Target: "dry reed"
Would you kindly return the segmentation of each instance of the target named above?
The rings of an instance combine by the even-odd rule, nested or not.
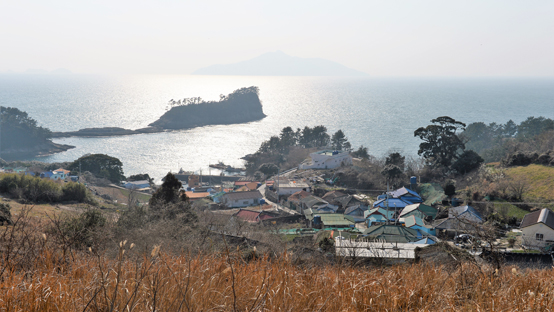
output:
[[[0,311],[282,311],[407,311],[552,311],[554,304],[554,270],[519,270],[509,267],[496,271],[467,263],[454,269],[420,264],[408,264],[385,267],[354,267],[339,264],[306,268],[295,265],[288,254],[272,259],[260,257],[248,262],[243,260],[242,251],[234,250],[206,255],[174,255],[164,252],[164,247],[156,246],[147,254],[137,251],[132,242],[119,242],[117,257],[110,257],[91,248],[87,251],[73,251],[71,255],[40,232],[40,227],[32,234],[13,233],[18,224],[0,232],[2,267],[0,278]],[[27,252],[30,247],[34,248],[32,253]]]

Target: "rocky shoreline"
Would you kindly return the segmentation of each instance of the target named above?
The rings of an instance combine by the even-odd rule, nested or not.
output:
[[[167,131],[156,127],[150,127],[133,130],[116,127],[106,127],[102,128],[89,128],[81,129],[77,131],[61,132],[52,132],[52,138],[77,137],[104,137],[119,136],[139,134],[150,133],[157,133]]]
[[[58,153],[64,152],[70,149],[75,148],[75,146],[63,144],[59,144],[49,141],[49,142],[27,148],[10,149],[1,151],[1,155],[2,159],[9,160],[16,160],[20,158],[35,157],[42,157],[47,156]]]

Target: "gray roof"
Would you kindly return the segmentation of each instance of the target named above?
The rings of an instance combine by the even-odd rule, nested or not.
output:
[[[224,197],[230,200],[234,200],[255,199],[259,199],[263,198],[262,194],[257,190],[253,191],[235,192],[233,192],[225,194],[221,196]]]
[[[347,215],[352,212],[358,209],[362,209],[360,210],[365,211],[368,209],[365,209],[359,204],[355,206],[352,206],[348,207],[344,213],[346,215]],[[363,213],[362,214],[363,216]]]
[[[471,206],[465,205],[467,206],[461,206],[450,208],[449,209],[449,217],[456,217],[461,215],[464,213],[469,212],[473,214],[481,219],[483,219],[483,216]]]
[[[535,211],[524,216],[524,217],[521,223],[520,228],[522,228],[530,226],[539,223],[543,223],[553,229],[554,229],[554,212],[548,209],[544,208],[545,209]]]
[[[321,204],[326,205],[329,203],[320,198],[312,195],[310,195],[300,200],[300,202],[306,205],[307,207],[311,208],[315,206]]]

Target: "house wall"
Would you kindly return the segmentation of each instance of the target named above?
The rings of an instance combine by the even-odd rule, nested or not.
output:
[[[278,190],[278,194],[281,195],[287,195],[289,196],[297,192],[301,191],[305,188],[308,192],[310,191],[309,187],[307,188],[305,187],[299,187],[295,188],[291,187],[279,187]]]
[[[542,223],[538,223],[521,229],[522,233],[523,244],[528,247],[542,248],[548,245],[554,244],[554,230]],[[543,241],[536,240],[536,234],[543,234]]]
[[[247,207],[257,205],[259,205],[259,199],[253,199],[255,198],[249,199],[229,200],[230,199],[226,198],[222,200],[223,204],[230,208],[236,208]]]
[[[306,164],[302,164],[298,167],[301,169],[312,169],[316,168],[323,169],[332,169],[337,168],[344,164],[345,165],[352,165],[352,158],[347,151],[336,155],[326,155],[315,153],[310,154],[312,159],[311,163]]]

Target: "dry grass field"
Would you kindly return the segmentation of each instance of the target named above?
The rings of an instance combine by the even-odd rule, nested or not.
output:
[[[554,167],[532,164],[533,165],[514,167],[506,169],[506,174],[508,178],[523,181],[528,185],[525,191],[524,197],[534,200],[541,199],[550,202],[554,201],[554,178]]]
[[[235,249],[205,255],[173,254],[165,251],[164,245],[151,246],[148,250],[138,250],[132,241],[113,243],[113,249],[99,252],[93,248],[81,250],[73,249],[50,233],[47,221],[21,218],[12,226],[2,228],[0,232],[0,311],[552,311],[554,307],[554,269],[521,271],[508,266],[497,271],[485,265],[468,262],[453,266],[433,266],[422,264],[403,264],[392,266],[376,266],[362,267],[345,264],[322,265],[296,264],[287,252],[272,258],[261,256],[245,260],[244,251]]]

